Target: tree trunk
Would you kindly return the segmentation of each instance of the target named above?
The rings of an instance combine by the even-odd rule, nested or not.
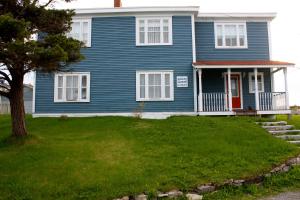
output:
[[[11,85],[10,98],[11,115],[12,125],[12,135],[16,137],[22,137],[27,135],[27,132],[25,122],[25,113],[23,95],[23,78],[18,79],[20,80],[15,80],[12,86]]]

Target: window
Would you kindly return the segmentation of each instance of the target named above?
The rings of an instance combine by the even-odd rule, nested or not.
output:
[[[68,33],[68,37],[71,37],[80,41],[84,43],[86,47],[91,47],[91,19],[75,19],[77,20],[73,20],[72,27],[71,31]]]
[[[171,71],[139,71],[137,72],[136,73],[136,100],[139,101],[173,101],[174,97],[173,78],[173,72]]]
[[[60,73],[55,75],[55,81],[54,102],[89,102],[90,98],[90,74],[88,73]]]
[[[137,19],[136,17],[136,45],[172,45],[172,17],[150,18],[142,18],[138,17]]]
[[[264,92],[264,76],[262,72],[258,73],[257,77],[258,83],[258,92]],[[255,78],[254,73],[249,73],[249,93],[255,93]]]
[[[247,36],[246,23],[215,23],[215,47],[218,48],[247,48]]]

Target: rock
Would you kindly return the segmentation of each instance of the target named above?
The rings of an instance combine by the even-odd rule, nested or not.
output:
[[[163,193],[159,192],[157,196],[159,198],[164,198],[168,197],[168,194],[167,193]]]
[[[141,195],[136,196],[135,200],[147,200],[147,195],[143,194],[139,194]]]
[[[238,187],[243,185],[245,181],[246,180],[234,180],[232,184],[233,185]]]
[[[216,187],[212,185],[201,185],[203,186],[198,186],[197,188],[197,192],[201,194],[207,193],[215,191]]]
[[[189,194],[186,194],[187,199],[190,200],[202,200],[203,198],[203,196],[201,195],[191,193],[187,193]]]
[[[230,180],[226,180],[224,183],[224,185],[232,185],[234,180],[232,179],[228,179]]]
[[[275,173],[282,172],[283,168],[287,167],[286,166],[285,164],[280,165],[282,166],[277,167],[272,170],[271,169],[271,173]]]
[[[124,196],[121,200],[129,200],[129,197],[128,196]]]
[[[286,166],[282,168],[282,172],[288,172],[290,170],[290,166]]]
[[[168,193],[168,197],[171,198],[175,198],[179,197],[183,195],[183,192],[182,192],[178,190],[173,190],[169,192]]]
[[[271,173],[268,173],[263,176],[267,177],[271,177]]]
[[[300,165],[300,157],[296,157],[298,158],[294,158],[287,161],[287,165],[293,165],[291,166]]]

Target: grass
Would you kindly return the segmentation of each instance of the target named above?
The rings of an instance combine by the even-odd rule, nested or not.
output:
[[[211,194],[205,195],[205,200],[211,200],[215,199],[222,200],[249,200],[256,199],[259,197],[268,196],[270,195],[288,191],[300,190],[300,166],[293,168],[290,172],[279,174],[266,179],[262,185],[251,185],[240,188],[232,187],[226,187],[219,191]],[[289,125],[294,125],[296,129],[300,129],[300,115],[293,115],[289,121],[287,115],[280,115],[275,118],[281,121],[287,121]]]
[[[33,119],[29,116],[26,120],[31,136],[24,140],[18,141],[7,139],[10,132],[10,120],[8,116],[0,116],[0,199],[110,199],[124,195],[135,194],[145,191],[150,192],[158,190],[164,191],[177,188],[187,190],[199,184],[210,182],[219,183],[227,179],[234,178],[234,179],[251,177],[269,170],[274,166],[299,153],[299,149],[295,145],[291,145],[266,133],[262,128],[254,124],[255,119],[246,117],[173,117],[166,120],[143,120],[135,118],[115,117],[89,118],[43,118]]]

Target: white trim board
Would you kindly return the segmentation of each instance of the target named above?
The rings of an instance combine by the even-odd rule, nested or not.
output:
[[[230,111],[227,111],[223,112],[198,112],[198,115],[201,116],[222,116],[233,115],[237,114],[233,111],[231,113]]]
[[[276,17],[276,13],[202,13],[200,12],[197,17],[196,21],[206,21],[225,20],[231,19],[236,20],[258,21],[271,21]]]
[[[34,117],[32,118],[49,117],[60,117],[64,116],[71,117],[95,117],[114,116],[133,117],[137,116],[137,114],[135,113],[40,113],[36,113],[32,115]],[[141,118],[150,119],[165,119],[171,116],[178,116],[182,115],[187,116],[197,116],[197,112],[144,112],[142,113],[141,114]]]
[[[293,112],[290,110],[273,110],[269,111],[257,111],[257,114],[261,115],[268,114],[290,114]]]

